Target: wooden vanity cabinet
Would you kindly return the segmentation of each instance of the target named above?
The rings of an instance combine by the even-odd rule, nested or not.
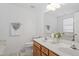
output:
[[[57,54],[47,48],[35,41],[33,41],[33,56],[59,56]]]
[[[41,47],[41,51],[42,55],[48,56],[49,54],[48,53],[49,51],[46,47],[42,46]]]
[[[35,46],[33,46],[33,55],[36,56],[40,56],[40,50]]]
[[[60,56],[58,54],[54,53],[54,52],[49,50],[49,56]]]
[[[33,56],[40,56],[41,54],[40,55],[41,51],[40,53],[41,48],[40,50],[40,44],[39,44],[36,42],[34,42],[33,47]]]
[[[41,52],[41,56],[47,56],[45,53]]]

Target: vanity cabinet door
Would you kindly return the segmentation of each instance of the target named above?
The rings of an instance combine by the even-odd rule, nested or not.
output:
[[[33,43],[36,47],[40,49],[40,44],[34,41]]]
[[[33,42],[33,56],[40,56],[41,55],[40,52],[41,54],[40,49],[40,44],[34,41]]]
[[[33,44],[33,56],[36,56],[37,52],[36,53],[36,48]]]
[[[43,46],[41,46],[41,52],[42,52],[47,55],[48,55],[48,52],[49,50]]]
[[[49,56],[59,56],[57,54],[52,51],[49,50]]]
[[[41,52],[41,56],[47,56],[45,53]]]
[[[40,49],[34,45],[33,46],[33,56],[40,56]]]

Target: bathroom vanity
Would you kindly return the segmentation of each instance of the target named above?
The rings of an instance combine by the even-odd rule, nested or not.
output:
[[[38,39],[34,39],[33,42],[33,56],[79,56],[79,50],[75,50],[71,48],[71,46],[73,42],[65,40],[60,41],[62,42],[57,43],[53,43],[53,42],[48,40],[44,40],[44,38],[40,38]],[[76,45],[77,45],[77,44],[76,43]]]
[[[57,56],[59,55],[54,52],[50,50],[43,45],[35,41],[32,42],[34,42],[33,47],[33,55],[36,56]]]

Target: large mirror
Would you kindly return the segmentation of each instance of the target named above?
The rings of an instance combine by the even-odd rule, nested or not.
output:
[[[79,34],[78,36],[79,32],[79,7],[78,9],[79,3],[66,3],[63,5],[61,5],[61,7],[53,11],[51,11],[45,12],[44,17],[44,27],[46,27],[47,24],[50,28],[49,31],[49,33],[56,32],[63,32],[64,34],[64,39],[69,40],[74,40],[72,39],[79,40]],[[45,30],[45,33],[47,33],[46,28],[45,28],[44,32]],[[76,35],[76,36],[75,37],[75,35]]]

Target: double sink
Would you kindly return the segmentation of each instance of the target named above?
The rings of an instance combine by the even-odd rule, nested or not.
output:
[[[55,52],[61,55],[66,56],[64,55],[71,56],[79,56],[79,49],[72,49],[71,46],[73,43],[72,41],[66,40],[61,40],[60,42],[56,43],[55,44],[52,40],[48,39],[50,40],[44,40],[44,38],[42,38],[42,39],[44,43],[43,44],[45,43],[46,44],[50,47],[47,47],[51,49],[51,50],[55,50]]]

